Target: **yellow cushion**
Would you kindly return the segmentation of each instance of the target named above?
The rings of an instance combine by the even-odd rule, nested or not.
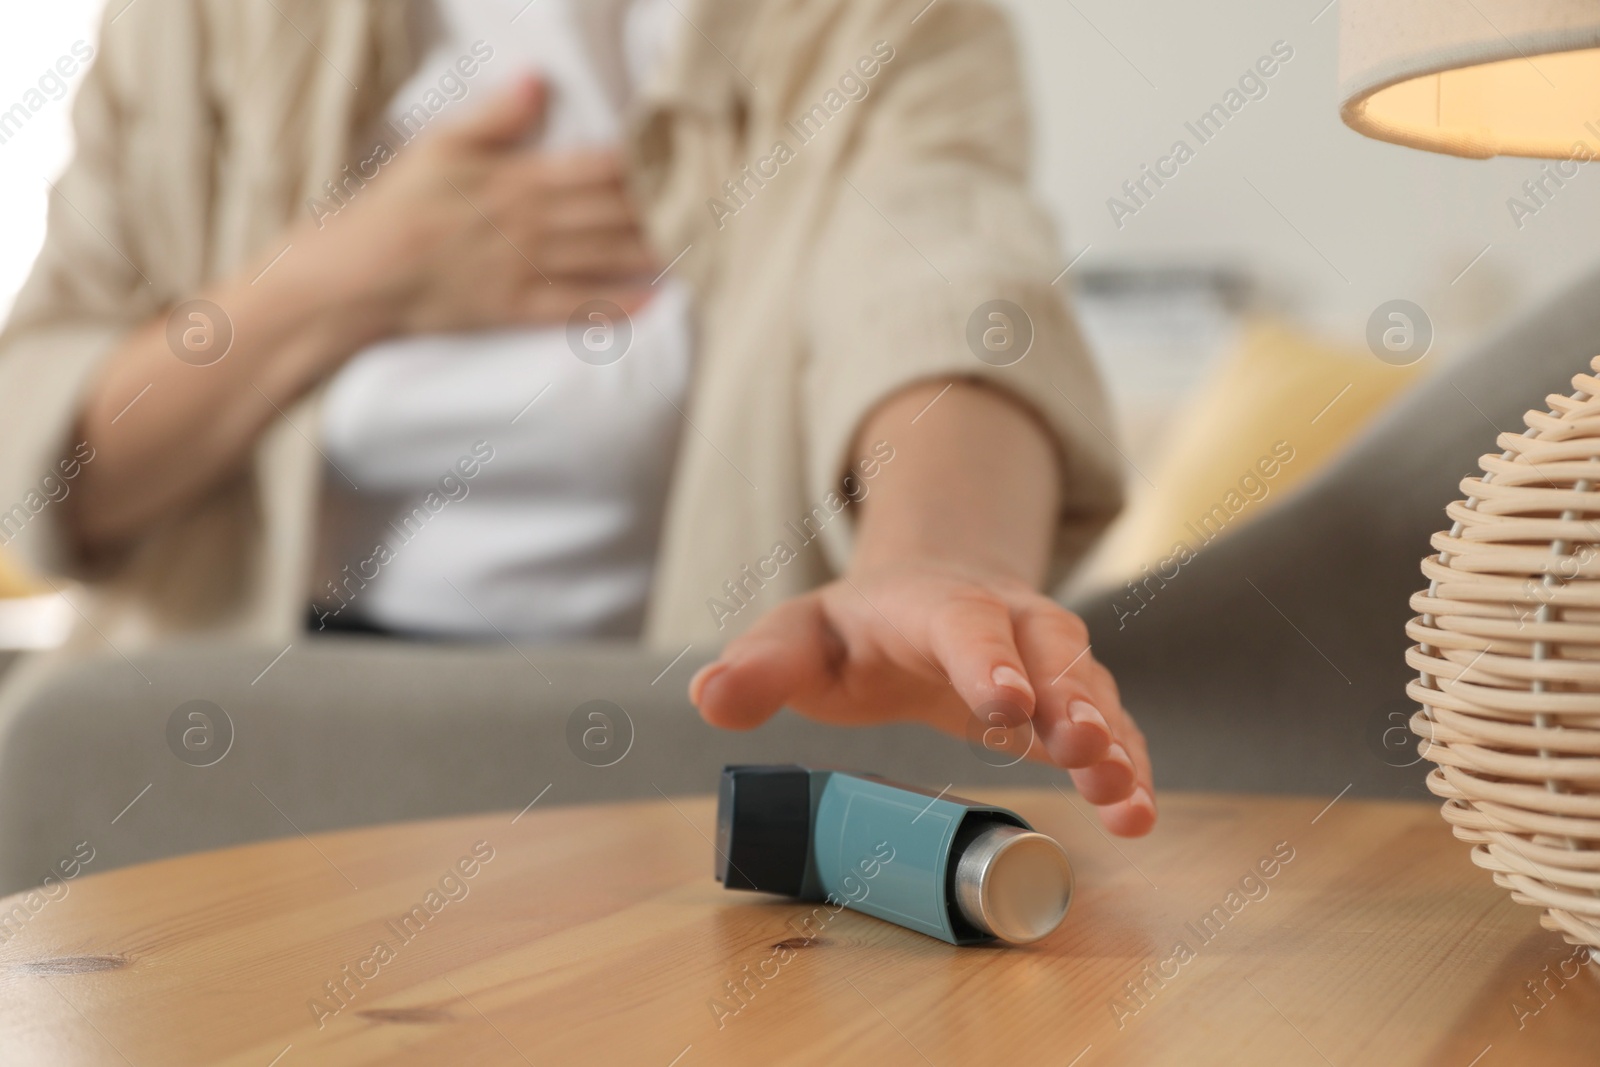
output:
[[[1094,581],[1118,583],[1141,572],[1143,566],[1171,558],[1180,541],[1193,550],[1254,520],[1335,457],[1376,416],[1440,360],[1436,353],[1406,368],[1383,363],[1364,348],[1335,347],[1314,340],[1284,323],[1256,318],[1244,324],[1241,347],[1223,363],[1188,405],[1163,449],[1161,462],[1145,471],[1154,487],[1134,475],[1128,508],[1108,535],[1108,543],[1092,568]]]

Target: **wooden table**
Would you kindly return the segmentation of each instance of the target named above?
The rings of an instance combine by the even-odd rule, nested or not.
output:
[[[0,1064],[299,1067],[306,1064],[743,1064],[1270,1065],[1430,1064],[1445,1067],[1594,1064],[1600,1056],[1600,973],[1563,964],[1573,952],[1473,866],[1431,806],[1349,800],[1167,796],[1155,835],[1132,843],[1103,837],[1077,797],[1046,790],[984,794],[1021,811],[1064,843],[1076,864],[1079,892],[1064,927],[1033,947],[960,949],[849,911],[800,927],[810,905],[724,891],[711,877],[712,802],[705,799],[531,810],[275,841],[78,878],[0,947]]]

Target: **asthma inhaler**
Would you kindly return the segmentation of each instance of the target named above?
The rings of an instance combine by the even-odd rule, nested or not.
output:
[[[1074,879],[1066,853],[1055,840],[1037,832],[1016,812],[858,773],[789,765],[731,765],[724,768],[719,789],[715,875],[727,887],[835,902],[957,945],[999,941],[1020,945],[1046,936],[1062,922],[1070,902]]]

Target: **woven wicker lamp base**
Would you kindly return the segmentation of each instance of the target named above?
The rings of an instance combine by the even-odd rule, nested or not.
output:
[[[1500,434],[1502,453],[1481,458],[1483,473],[1460,483],[1466,498],[1448,506],[1452,528],[1431,538],[1435,553],[1421,564],[1430,586],[1413,597],[1408,663],[1420,672],[1407,691],[1423,707],[1411,720],[1422,755],[1436,764],[1427,779],[1457,837],[1473,844],[1472,858],[1518,901],[1544,909],[1540,922],[1575,945],[1589,945],[1591,959],[1600,962],[1600,379],[1589,373],[1574,376],[1572,396],[1549,396],[1550,409],[1526,414],[1526,434]],[[1600,356],[1590,366],[1600,373]]]

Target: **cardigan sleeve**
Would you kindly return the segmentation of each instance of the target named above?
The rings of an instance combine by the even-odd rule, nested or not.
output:
[[[949,0],[926,8],[907,34],[903,18],[877,47],[878,58],[893,49],[861,105],[870,108],[842,168],[804,286],[809,355],[804,377],[808,491],[815,500],[838,490],[859,425],[884,398],[922,379],[957,376],[987,383],[1026,404],[1054,434],[1061,455],[1062,503],[1049,582],[1060,582],[1121,505],[1120,471],[1105,397],[1057,280],[1064,266],[1049,220],[1028,189],[1029,128],[1012,37],[1004,18],[986,3]],[[831,524],[824,541],[831,567],[842,570],[851,549],[848,523]],[[886,442],[894,449],[913,448],[920,427],[907,426],[903,439]],[[922,5],[889,5],[897,16]],[[936,406],[925,417],[936,424]]]
[[[125,225],[121,191],[123,142],[121,124],[126,105],[118,90],[114,55],[123,34],[102,33],[103,49],[84,75],[72,109],[76,152],[65,172],[48,187],[48,223],[44,245],[0,335],[0,544],[37,575],[84,577],[62,525],[62,507],[85,463],[93,463],[94,450],[74,437],[81,402],[101,361],[132,327],[159,311],[160,299],[133,257],[140,255]]]

